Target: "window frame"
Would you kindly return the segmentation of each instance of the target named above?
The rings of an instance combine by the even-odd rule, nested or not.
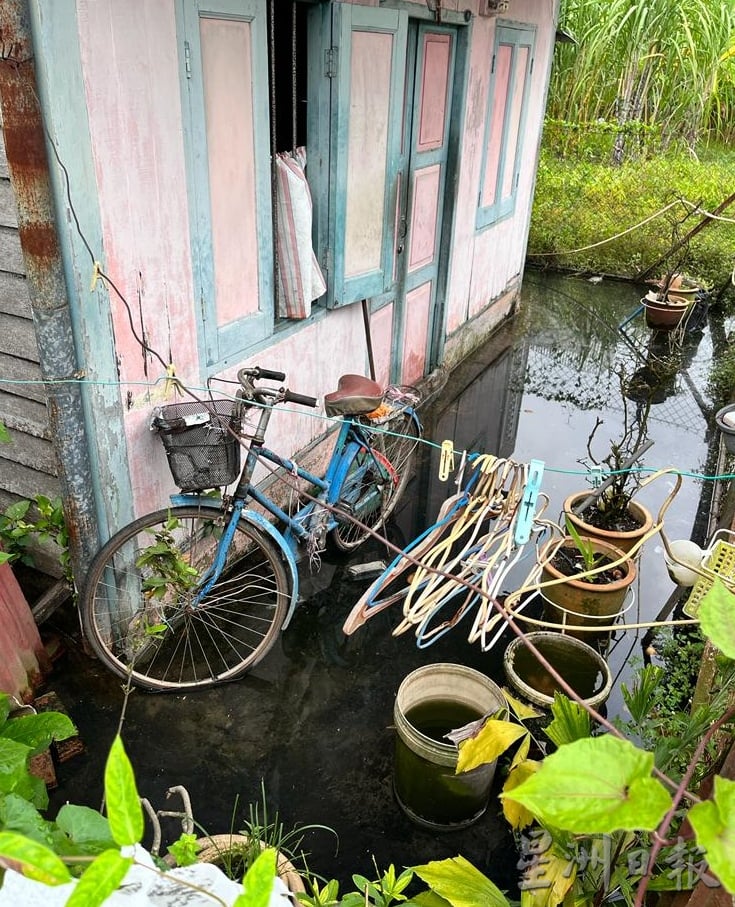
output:
[[[534,59],[536,28],[530,24],[496,24],[495,38],[485,119],[482,166],[480,172],[476,218],[476,230],[482,230],[514,214],[524,151],[525,125]],[[488,176],[490,136],[495,108],[498,103],[504,103],[503,125],[495,174],[495,191],[492,203],[483,205],[482,198]],[[511,58],[505,94],[500,96],[496,69],[499,51],[502,46],[511,47]],[[512,102],[521,76],[524,80],[521,91],[520,108],[517,114],[517,127],[514,131],[514,110]],[[509,194],[503,198],[502,191],[508,166],[512,166],[512,187]],[[524,67],[520,66],[519,54],[522,49],[528,49]],[[515,146],[513,160],[509,161],[513,142]]]

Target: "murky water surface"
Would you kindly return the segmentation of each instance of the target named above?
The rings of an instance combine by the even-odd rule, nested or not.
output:
[[[196,822],[210,834],[238,830],[263,782],[270,806],[286,825],[318,823],[333,827],[339,840],[324,832],[308,832],[304,840],[312,871],[347,882],[354,871],[370,876],[391,862],[400,867],[462,854],[509,892],[516,886],[515,851],[497,800],[474,827],[441,835],[413,826],[394,801],[392,786],[394,732],[391,726],[393,703],[400,681],[416,666],[439,661],[464,662],[503,683],[502,657],[507,635],[486,654],[467,642],[464,623],[433,645],[419,650],[412,635],[391,636],[399,617],[387,609],[348,639],[341,631],[342,622],[368,582],[353,578],[350,566],[387,557],[385,550],[374,544],[348,560],[325,560],[319,574],[304,574],[306,600],[276,647],[252,675],[233,684],[186,696],[133,693],[121,730],[143,794],[159,809],[171,807],[165,791],[182,783],[191,794]],[[450,438],[458,450],[491,452],[523,462],[540,459],[545,466],[542,489],[550,498],[550,514],[556,517],[567,494],[585,487],[590,458],[586,442],[598,418],[603,420],[590,450],[597,457],[620,435],[624,414],[618,370],[649,380],[651,364],[669,355],[669,338],[654,336],[636,310],[641,291],[625,285],[529,275],[525,278],[523,311],[468,362],[454,371],[442,395],[423,411],[427,437],[437,445],[427,449],[390,538],[401,545],[433,522],[441,503],[455,486],[438,481],[439,443]],[[642,462],[648,468],[672,466],[695,475],[713,471],[708,449],[706,382],[714,341],[724,340],[724,326],[705,327],[674,352],[680,364],[657,393],[649,415],[649,436],[655,441]],[[88,751],[60,767],[61,785],[53,796],[53,808],[67,800],[99,806],[104,758],[116,730],[123,700],[120,684],[72,643],[50,681],[76,722]],[[675,588],[664,568],[660,541],[653,539],[644,550],[635,600],[625,618],[630,624],[655,618]],[[670,539],[700,537],[706,532],[699,501],[710,485],[688,476],[665,517]],[[640,657],[642,630],[617,634],[610,653],[610,664],[618,680],[608,706],[613,715],[622,708],[618,681],[630,676],[629,657]],[[641,498],[655,514],[674,484],[667,475],[645,490]],[[520,563],[512,578],[520,582],[531,563]],[[169,840],[178,832],[174,822],[163,829]],[[629,414],[637,415],[637,400],[628,400]]]

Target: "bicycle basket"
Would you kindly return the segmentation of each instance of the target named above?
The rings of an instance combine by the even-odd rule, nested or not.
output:
[[[174,481],[184,493],[229,485],[237,477],[240,467],[240,443],[228,430],[228,426],[238,430],[232,419],[232,400],[209,400],[177,403],[156,408],[151,425],[152,429],[157,431],[165,448],[169,465]]]

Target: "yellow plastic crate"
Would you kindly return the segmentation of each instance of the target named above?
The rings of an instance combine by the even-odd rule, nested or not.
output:
[[[700,577],[693,587],[689,597],[682,610],[689,617],[696,618],[699,607],[702,599],[712,586],[714,578],[716,575],[728,585],[735,585],[735,545],[720,539],[709,549],[709,553],[702,565],[702,569],[711,575],[704,577]]]

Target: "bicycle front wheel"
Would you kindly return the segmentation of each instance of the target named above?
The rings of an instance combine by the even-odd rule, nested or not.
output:
[[[84,631],[98,658],[113,672],[148,690],[166,691],[199,688],[240,677],[262,659],[274,643],[286,616],[291,586],[276,545],[259,530],[241,520],[226,555],[220,576],[205,596],[199,591],[211,566],[229,515],[215,509],[186,506],[157,511],[134,521],[111,538],[93,560],[82,596],[81,613]]]

